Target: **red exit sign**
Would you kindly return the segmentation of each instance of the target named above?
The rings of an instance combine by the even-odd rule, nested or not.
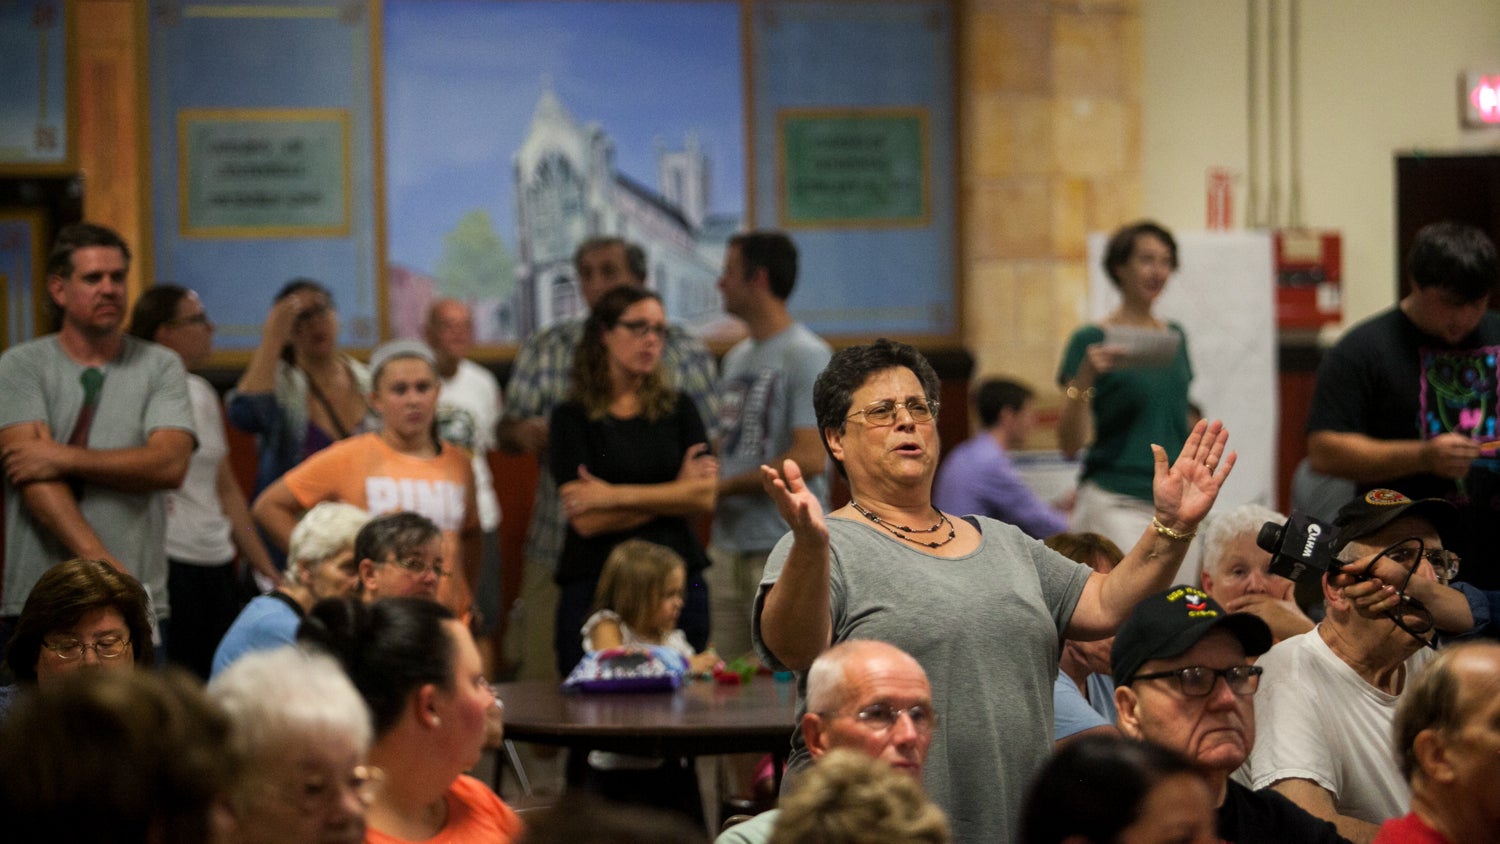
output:
[[[1493,72],[1466,72],[1463,78],[1463,122],[1465,126],[1474,127],[1500,126],[1500,71]]]

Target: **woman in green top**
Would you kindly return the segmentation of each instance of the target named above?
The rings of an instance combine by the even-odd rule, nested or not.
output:
[[[1181,448],[1188,435],[1188,388],[1193,376],[1182,326],[1156,317],[1151,310],[1178,264],[1176,243],[1170,232],[1152,221],[1139,221],[1115,231],[1106,248],[1103,267],[1122,297],[1118,307],[1097,324],[1084,325],[1071,335],[1057,377],[1066,396],[1059,422],[1059,440],[1063,454],[1071,458],[1087,445],[1071,530],[1101,533],[1124,547],[1132,546],[1151,521],[1153,461],[1150,445],[1156,443],[1172,453]],[[1106,343],[1106,332],[1115,329],[1168,332],[1177,339],[1175,351],[1167,362],[1132,362],[1124,345]]]

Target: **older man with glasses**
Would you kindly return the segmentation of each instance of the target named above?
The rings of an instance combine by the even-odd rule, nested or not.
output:
[[[834,748],[848,748],[885,762],[920,782],[937,718],[926,673],[913,657],[892,645],[874,640],[849,640],[827,649],[812,663],[807,680],[807,711],[799,725],[813,762]],[[779,811],[771,810],[727,830],[717,839],[717,844],[763,844],[769,840]]]
[[[1373,572],[1386,571],[1392,591],[1433,588],[1456,572],[1458,558],[1444,549],[1460,529],[1457,509],[1442,499],[1415,500],[1392,490],[1375,488],[1342,507],[1334,523],[1338,533],[1332,548],[1344,571],[1325,576],[1323,589],[1328,615],[1313,631],[1282,641],[1260,661],[1267,677],[1256,722],[1263,738],[1241,774],[1253,788],[1272,787],[1313,814],[1336,823],[1342,835],[1356,842],[1372,841],[1381,822],[1407,813],[1411,793],[1394,760],[1390,729],[1399,700],[1408,682],[1433,656],[1434,617],[1423,603],[1397,599],[1386,613],[1361,612],[1355,598],[1369,587],[1346,594],[1345,587]]]
[[[1313,817],[1275,791],[1254,791],[1229,778],[1254,749],[1256,734],[1254,698],[1266,670],[1250,661],[1271,647],[1271,633],[1264,621],[1248,613],[1226,613],[1207,593],[1192,587],[1178,586],[1143,599],[1119,629],[1111,653],[1119,730],[1127,736],[1157,744],[1183,754],[1200,772],[1216,798],[1218,834],[1225,842],[1317,842],[1331,844],[1341,840],[1333,825]]]

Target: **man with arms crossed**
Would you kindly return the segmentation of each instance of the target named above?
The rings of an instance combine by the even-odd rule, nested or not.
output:
[[[58,332],[9,348],[0,359],[0,450],[5,464],[6,554],[0,633],[6,640],[34,583],[49,566],[72,557],[103,559],[138,578],[146,588],[159,619],[168,615],[165,492],[182,484],[196,441],[185,370],[175,352],[124,334],[129,248],[118,234],[102,226],[80,223],[63,228],[48,260],[47,293],[62,318]]]

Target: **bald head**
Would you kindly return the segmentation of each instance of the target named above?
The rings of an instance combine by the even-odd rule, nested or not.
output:
[[[424,328],[425,339],[437,359],[439,372],[445,377],[450,377],[456,369],[458,361],[466,357],[472,348],[474,336],[473,315],[468,305],[456,299],[446,298],[437,300],[430,306]]]
[[[833,748],[848,748],[885,761],[900,770],[920,778],[935,722],[930,683],[920,664],[904,651],[881,641],[851,640],[832,647],[817,658],[808,672],[806,713],[800,726],[809,751],[815,759]]]

